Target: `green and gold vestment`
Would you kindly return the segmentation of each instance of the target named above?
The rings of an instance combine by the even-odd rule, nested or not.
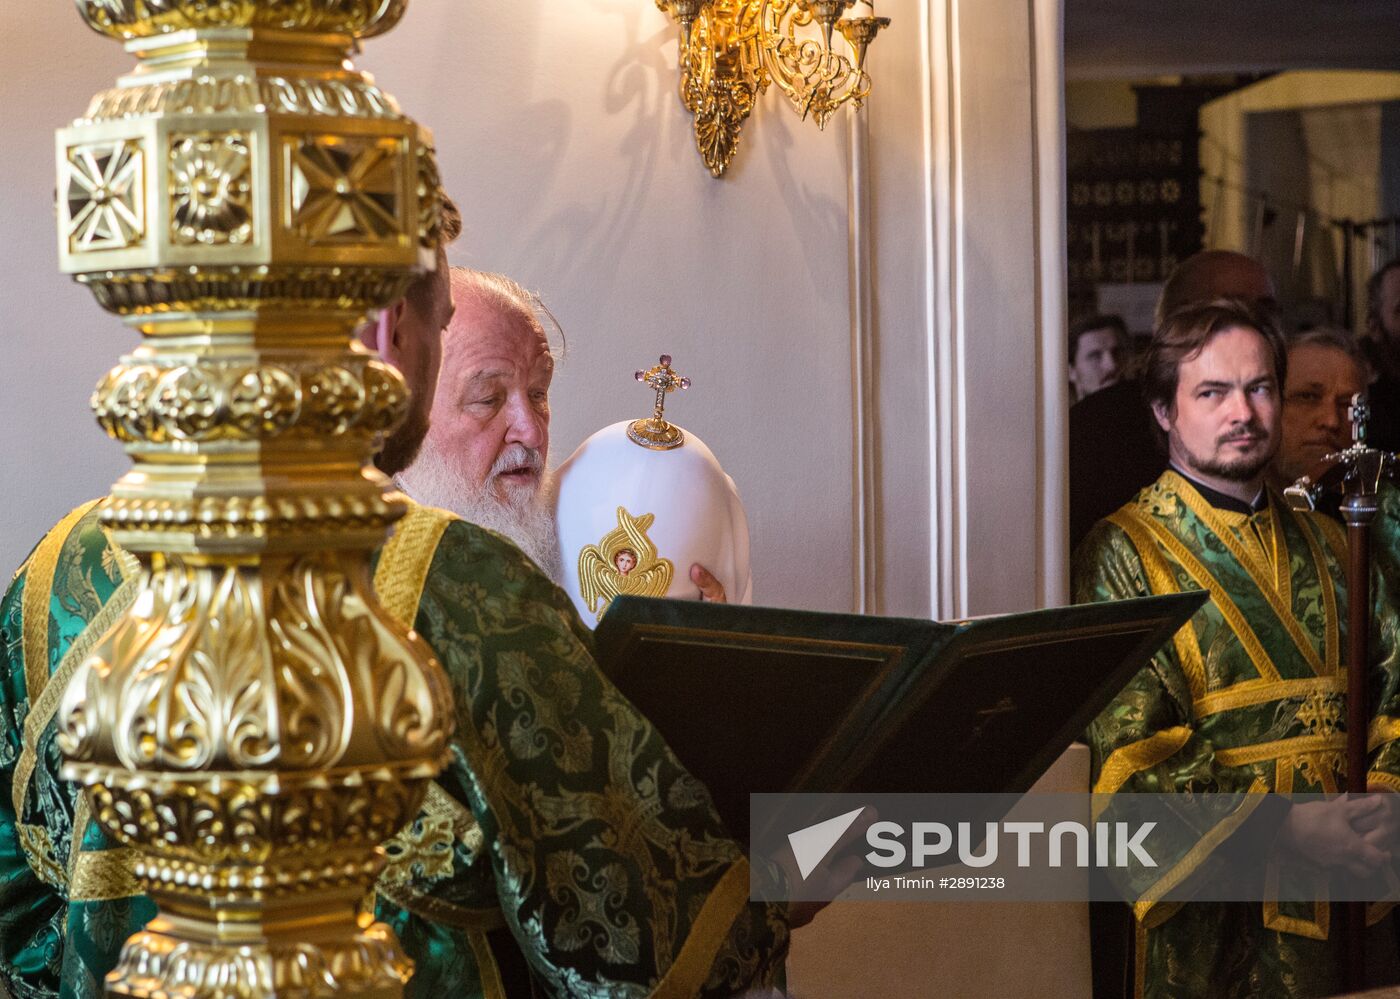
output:
[[[1345,736],[1346,541],[1341,524],[1319,515],[1294,513],[1277,496],[1252,515],[1216,508],[1182,475],[1170,470],[1121,509],[1095,527],[1075,555],[1074,588],[1077,603],[1209,588],[1212,598],[1095,721],[1089,730],[1095,793],[1235,792],[1244,803],[1195,833],[1200,841],[1154,873],[1135,905],[1137,994],[1153,997],[1320,996],[1340,992],[1340,942],[1327,902],[1185,903],[1164,898],[1170,892],[1183,892],[1224,863],[1227,839],[1252,813],[1260,792],[1334,792],[1344,787]],[[1370,782],[1400,790],[1400,700],[1397,696],[1396,613],[1378,579],[1373,660]]]
[[[738,845],[726,836],[705,788],[685,771],[653,728],[601,674],[593,658],[591,636],[566,596],[508,541],[439,511],[415,506],[376,558],[375,588],[388,612],[416,629],[437,653],[451,681],[458,716],[452,758],[413,824],[384,846],[389,860],[368,906],[395,930],[416,968],[407,996],[497,997],[505,994],[497,960],[503,941],[523,955],[536,989],[550,996],[600,997],[722,995],[769,983],[787,947],[785,910],[748,902],[748,866]],[[137,562],[110,542],[91,503],[64,519],[21,567],[0,606],[0,983],[18,999],[97,996],[126,939],[155,914],[132,874],[132,852],[106,839],[73,786],[59,779],[54,714],[63,683],[97,637],[132,602]]]

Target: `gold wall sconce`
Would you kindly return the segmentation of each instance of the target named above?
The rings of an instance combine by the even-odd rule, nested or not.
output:
[[[735,154],[742,126],[767,86],[774,82],[804,119],[811,117],[821,129],[840,106],[849,103],[859,108],[870,92],[871,80],[864,67],[869,45],[891,19],[875,16],[872,0],[655,0],[657,6],[675,19],[681,27],[681,100],[693,116],[698,151],[714,177],[721,177]]]

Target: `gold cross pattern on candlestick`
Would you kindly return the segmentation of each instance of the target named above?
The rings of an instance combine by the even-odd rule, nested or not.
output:
[[[635,379],[656,391],[655,409],[652,418],[635,420],[628,426],[627,435],[634,443],[652,450],[670,450],[681,446],[685,439],[684,432],[678,427],[667,422],[664,417],[666,395],[679,389],[688,389],[692,383],[689,378],[680,376],[672,370],[672,357],[668,354],[662,354],[658,364],[644,371],[635,371]]]

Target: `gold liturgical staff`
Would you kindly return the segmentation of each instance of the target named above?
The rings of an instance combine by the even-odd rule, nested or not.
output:
[[[1346,792],[1364,795],[1368,790],[1371,706],[1368,695],[1366,672],[1370,659],[1372,526],[1379,511],[1381,483],[1400,479],[1400,461],[1397,456],[1368,447],[1365,440],[1371,411],[1364,395],[1354,395],[1348,415],[1352,425],[1353,445],[1345,450],[1325,456],[1320,463],[1284,492],[1293,509],[1313,510],[1327,492],[1341,492],[1340,514],[1347,525],[1348,545],[1347,593],[1365,595],[1365,599],[1349,599],[1348,660],[1346,677],[1347,741]],[[1349,901],[1342,910],[1346,948],[1346,983],[1350,989],[1360,989],[1365,981],[1366,902]]]
[[[58,706],[65,776],[85,788],[75,828],[93,816],[109,837],[137,854],[134,871],[160,912],[126,947],[105,988],[117,995],[179,997],[310,995],[400,996],[411,969],[388,926],[358,924],[355,911],[384,861],[376,849],[415,815],[429,782],[443,764],[453,716],[446,680],[424,641],[394,623],[372,593],[368,558],[406,507],[367,462],[377,441],[405,416],[408,392],[399,374],[353,342],[355,328],[437,262],[441,200],[431,138],[347,60],[362,40],[390,30],[403,14],[405,0],[302,0],[284,3],[78,0],[91,28],[123,43],[138,65],[57,137],[60,265],[144,340],[100,381],[92,399],[97,419],[134,461],[102,509],[115,543],[141,561],[135,600],[80,662]]]
[[[698,152],[714,177],[722,177],[736,152],[741,129],[770,83],[775,83],[803,119],[810,117],[823,129],[834,112],[845,103],[859,109],[871,91],[871,79],[865,68],[868,47],[891,19],[875,15],[872,0],[654,0],[661,10],[668,11],[680,26],[681,101],[693,117]]]

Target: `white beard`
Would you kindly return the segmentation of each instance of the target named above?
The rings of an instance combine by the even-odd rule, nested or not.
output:
[[[562,582],[562,562],[553,511],[556,480],[552,470],[542,470],[538,488],[529,493],[515,489],[507,490],[507,500],[496,499],[487,486],[475,491],[464,485],[459,473],[448,467],[436,450],[425,446],[411,467],[395,478],[396,484],[416,502],[450,511],[467,521],[502,535],[515,544],[555,583]]]

